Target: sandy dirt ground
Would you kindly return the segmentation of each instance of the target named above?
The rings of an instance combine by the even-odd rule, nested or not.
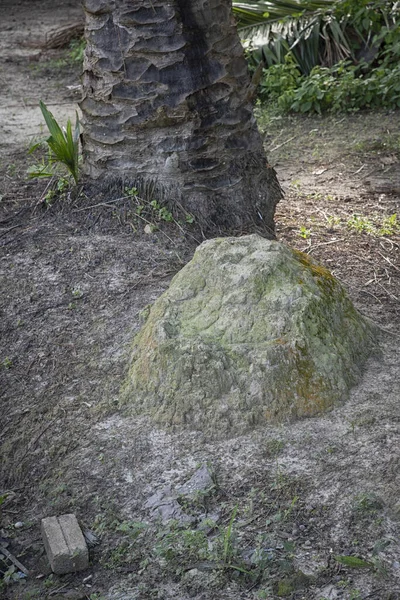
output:
[[[341,280],[359,310],[381,327],[381,354],[369,360],[363,378],[347,400],[325,415],[289,425],[261,428],[245,436],[211,441],[199,431],[159,430],[148,420],[118,410],[119,391],[129,365],[129,345],[140,324],[140,311],[164,292],[172,276],[190,259],[197,242],[173,224],[163,223],[151,235],[144,232],[145,223],[135,216],[135,200],[122,190],[99,194],[88,186],[86,198],[68,190],[45,203],[48,181],[28,179],[27,170],[42,155],[28,155],[29,146],[45,132],[37,101],[45,100],[61,124],[74,117],[79,97],[79,63],[71,57],[71,48],[41,50],[51,30],[80,19],[79,2],[3,1],[0,8],[0,392],[1,398],[0,543],[30,571],[24,579],[0,551],[0,598],[7,600],[62,600],[210,599],[400,600],[400,405],[399,317],[400,277],[398,214],[400,190],[400,129],[398,113],[381,112],[321,117],[269,118],[258,108],[260,126],[264,129],[268,159],[276,168],[286,195],[277,210],[277,237],[326,265]],[[75,512],[84,531],[92,534],[89,569],[81,573],[56,576],[49,569],[40,533],[42,517]],[[146,502],[154,493],[168,487],[182,514],[192,517],[188,526],[154,520]],[[179,488],[205,463],[213,474],[212,486],[191,498],[180,494]]]

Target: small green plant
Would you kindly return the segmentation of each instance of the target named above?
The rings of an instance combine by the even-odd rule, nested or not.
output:
[[[278,456],[283,450],[285,446],[285,442],[282,440],[275,438],[268,440],[265,444],[264,449],[264,453],[266,457],[270,458]]]
[[[233,527],[234,521],[236,517],[238,506],[236,505],[232,512],[232,514],[227,527],[224,533],[223,538],[223,561],[226,566],[230,566],[231,562],[231,559],[233,555]]]
[[[55,584],[56,583],[53,575],[51,573],[43,582],[44,587],[48,589],[53,587]]]
[[[327,224],[329,229],[333,229],[341,224],[341,218],[336,216],[330,215],[327,218]],[[328,196],[327,199],[329,199]]]
[[[375,236],[389,236],[394,235],[400,231],[400,225],[398,222],[396,212],[392,215],[384,217],[379,224],[380,218],[378,215],[373,215],[371,219],[362,215],[354,214],[347,220],[347,226],[358,233],[364,233]]]
[[[304,239],[309,239],[311,235],[311,231],[304,226],[301,226],[299,230],[299,235]]]
[[[5,572],[3,576],[3,580],[5,584],[7,584],[20,581],[20,577],[15,566],[11,565]]]
[[[6,356],[2,362],[1,365],[2,366],[7,370],[12,368],[13,364],[11,359],[7,356]]]
[[[69,48],[68,55],[69,60],[73,63],[80,63],[83,61],[85,46],[86,48],[86,43],[85,39],[81,38],[76,38],[71,40]]]
[[[353,214],[347,221],[347,226],[358,233],[367,233],[371,234],[375,233],[375,229],[371,221],[366,217],[357,214]]]
[[[186,223],[190,224],[194,223],[195,219],[194,216],[189,213],[186,213],[185,215],[185,219]]]
[[[173,220],[173,216],[171,212],[164,206],[161,206],[156,200],[152,200],[151,202],[150,200],[150,205],[154,210],[159,220],[162,220],[166,222],[172,222]]]
[[[134,216],[148,224],[145,227],[151,232],[157,230],[157,222],[163,221],[169,223],[176,222],[172,213],[167,206],[162,205],[160,202],[154,199],[150,200],[150,201],[140,196],[138,189],[134,187],[125,187],[124,190],[125,195],[132,200],[135,205],[134,208]],[[186,222],[191,223],[195,220],[189,213],[185,213]],[[131,211],[129,215],[133,215]]]
[[[177,573],[182,573],[188,564],[201,560],[205,560],[210,559],[210,554],[207,536],[205,532],[201,530],[194,530],[183,527],[178,522],[170,521],[168,525],[157,534],[157,542],[154,548],[154,554],[164,562],[166,567],[173,570]]]
[[[116,531],[125,533],[129,534],[130,539],[134,540],[138,538],[140,534],[148,529],[148,524],[144,522],[136,521],[125,521],[116,526]]]
[[[79,171],[79,144],[80,128],[78,115],[76,113],[76,121],[74,130],[72,130],[72,125],[70,120],[68,119],[66,130],[62,130],[53,115],[41,100],[39,104],[50,134],[50,138],[49,136],[46,141],[51,151],[49,163],[53,162],[63,164],[71,174],[75,182],[78,183]]]
[[[129,197],[133,198],[137,198],[138,196],[138,191],[136,187],[125,187],[124,190],[125,194]]]
[[[301,187],[301,183],[300,180],[295,180],[290,183],[290,187],[294,188],[295,190],[299,191]]]
[[[50,178],[54,176],[54,167],[51,162],[52,156],[49,146],[46,156],[41,158],[40,161],[33,164],[28,167],[27,171],[28,175],[32,178]],[[42,145],[42,142],[37,142],[31,146],[29,150],[29,154],[32,154],[38,147]]]
[[[372,492],[367,492],[359,495],[355,498],[355,503],[354,507],[356,512],[360,513],[376,515],[377,511],[383,508],[383,503],[381,499]]]
[[[390,236],[400,232],[400,225],[397,219],[397,214],[395,213],[392,215],[384,218],[381,226],[378,231],[378,234],[382,236]]]
[[[17,169],[16,165],[12,163],[7,166],[7,173],[10,177],[14,177],[16,175]]]

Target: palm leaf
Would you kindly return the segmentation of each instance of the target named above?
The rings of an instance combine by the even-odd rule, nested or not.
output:
[[[79,119],[76,112],[76,122],[74,132],[72,132],[72,125],[70,120],[68,120],[65,132],[61,129],[53,115],[41,100],[39,104],[50,134],[46,141],[53,154],[52,160],[63,163],[72,175],[76,183],[78,182],[79,141]]]
[[[233,2],[233,12],[237,19],[239,30],[257,27],[261,24],[275,20],[281,20],[287,17],[299,16],[303,15],[312,14],[320,10],[325,11],[329,9],[333,9],[335,3],[334,0],[308,0],[304,1],[298,0],[271,0],[267,1]]]
[[[355,58],[351,42],[346,30],[348,23],[346,18],[337,19],[334,13],[337,3],[332,0],[278,0],[258,1],[253,0],[249,2],[233,2],[233,9],[238,21],[240,33],[243,39],[247,39],[252,52],[252,60],[256,65],[262,58],[267,66],[283,62],[285,55],[291,51],[302,73],[308,75],[313,67],[319,64],[331,66],[346,58]]]
[[[352,568],[369,568],[374,567],[372,563],[359,558],[354,556],[342,555],[337,555],[333,558],[339,563]]]

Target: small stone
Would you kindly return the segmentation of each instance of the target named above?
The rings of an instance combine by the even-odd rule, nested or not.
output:
[[[21,528],[23,527],[24,523],[20,521],[19,521],[15,523],[14,526],[16,529]]]
[[[50,517],[42,519],[41,526],[42,536],[52,571],[57,574],[64,574],[79,571],[87,568],[89,562],[88,549],[84,537],[74,514],[68,514],[57,517]]]

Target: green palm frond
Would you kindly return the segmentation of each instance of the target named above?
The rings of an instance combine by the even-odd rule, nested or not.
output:
[[[346,19],[338,20],[333,13],[338,3],[333,0],[278,0],[258,1],[253,0],[249,2],[234,2],[233,7],[242,39],[247,39],[250,43],[253,61],[256,65],[262,59],[267,66],[283,62],[286,54],[291,52],[303,74],[308,74],[316,64],[331,66],[339,61],[352,56],[352,46],[344,26]]]
[[[66,130],[62,130],[53,115],[42,101],[40,101],[40,108],[50,133],[50,137],[46,141],[53,154],[52,160],[64,164],[73,177],[76,183],[78,182],[79,143],[80,128],[78,115],[76,113],[76,122],[74,130],[72,130],[72,125],[70,120],[68,119]]]
[[[316,11],[333,9],[335,2],[334,0],[280,0],[258,1],[252,1],[246,2],[233,2],[233,11],[238,23],[239,30],[257,27],[268,22],[276,20],[281,20],[287,17],[297,17],[315,13]]]

